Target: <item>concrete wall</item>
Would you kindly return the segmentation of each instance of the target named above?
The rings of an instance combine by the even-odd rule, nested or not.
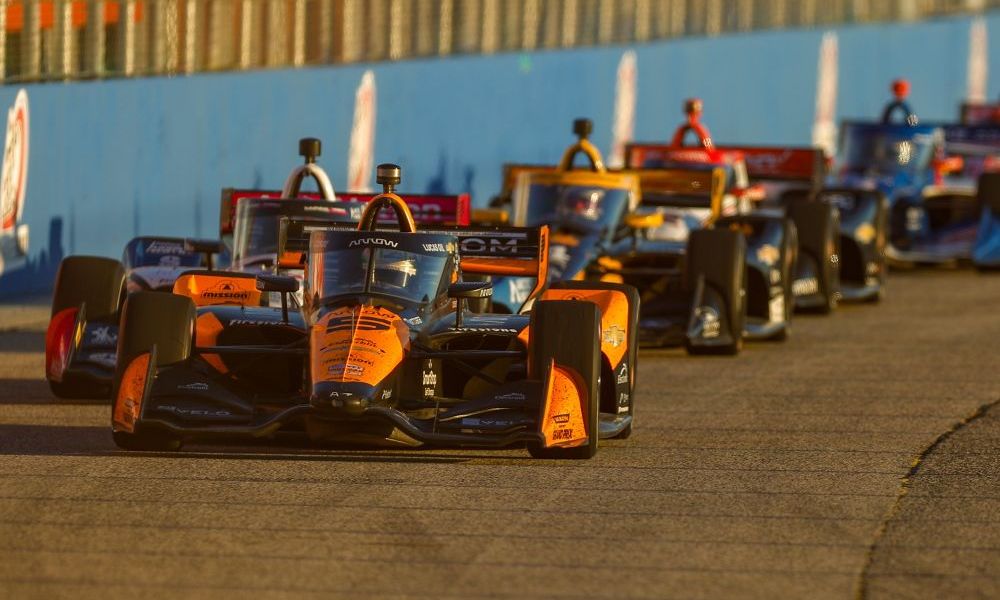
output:
[[[310,135],[325,140],[324,164],[337,184],[345,180],[355,90],[364,70],[373,68],[379,93],[374,160],[403,165],[403,191],[471,191],[474,203],[484,203],[499,188],[500,164],[506,161],[556,161],[570,138],[570,119],[585,115],[595,119],[595,142],[604,150],[610,146],[616,72],[624,48],[411,61],[402,63],[132,80],[27,86],[31,111],[31,159],[23,221],[31,227],[31,247],[27,264],[0,275],[0,297],[49,289],[58,259],[65,254],[119,255],[126,240],[138,234],[213,235],[217,225],[219,188],[226,186],[279,186],[296,162],[296,139]],[[678,40],[637,47],[638,87],[634,137],[645,140],[665,139],[679,121],[682,98],[698,95],[705,101],[705,119],[718,142],[808,144],[814,116],[818,50],[823,30],[806,30]],[[915,24],[840,28],[838,116],[875,117],[886,99],[889,79],[903,74],[913,82],[912,104],[924,119],[953,119],[965,91],[970,19],[962,18]],[[1000,39],[991,48],[989,97],[997,97]],[[0,87],[0,106],[11,106],[18,87]],[[998,31],[1000,12],[986,15],[987,31]]]

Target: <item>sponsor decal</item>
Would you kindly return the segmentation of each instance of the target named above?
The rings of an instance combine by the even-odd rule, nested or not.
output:
[[[629,375],[627,365],[626,363],[623,363],[620,369],[616,379],[617,384],[627,384],[629,380]]]
[[[515,334],[519,333],[517,329],[500,327],[473,326],[471,327],[463,327],[458,329],[457,331],[466,332],[483,332],[494,333]]]
[[[358,365],[341,363],[336,363],[327,367],[327,372],[332,375],[337,376],[345,376],[358,377],[362,376],[364,372],[364,368]]]
[[[701,335],[704,338],[714,338],[719,337],[721,330],[721,325],[717,311],[713,307],[703,306],[695,309],[695,319],[700,321],[702,330]]]
[[[837,132],[836,123],[836,107],[838,83],[838,39],[836,33],[829,32],[823,35],[819,51],[815,114],[812,136],[813,145],[822,148],[826,156],[833,156],[836,151]]]
[[[22,266],[28,250],[28,225],[19,224],[23,211],[27,182],[29,150],[29,113],[27,92],[22,88],[17,94],[13,106],[8,110],[3,162],[0,172],[0,275],[6,268],[14,268]]]
[[[390,389],[386,389],[382,392],[382,396],[381,396],[383,400],[387,400],[391,399],[392,395],[393,392],[391,388]]]
[[[105,352],[103,353],[97,352],[99,353],[88,353],[85,360],[107,367],[114,367],[116,364],[117,358],[115,353],[109,353]]]
[[[817,278],[813,277],[807,277],[809,278],[798,279],[793,282],[792,287],[793,294],[796,296],[805,296],[815,294],[819,292],[819,286]]]
[[[145,247],[145,252],[152,254],[172,254],[181,255],[188,254],[185,250],[183,244],[159,240],[153,240]]]
[[[197,382],[182,385],[178,385],[177,389],[183,390],[194,391],[206,391],[210,388],[207,383]]]
[[[869,223],[863,223],[857,227],[854,232],[854,237],[860,242],[864,244],[868,244],[876,237],[876,229]]]
[[[906,226],[907,231],[918,232],[922,229],[923,217],[924,212],[921,207],[912,206],[907,208],[905,212]]]
[[[619,347],[626,339],[626,331],[616,324],[612,324],[602,332],[602,341],[614,348]]]
[[[89,343],[93,345],[112,346],[117,345],[117,330],[112,330],[112,326],[104,326],[93,329],[90,333]]]
[[[427,386],[436,386],[437,382],[437,374],[433,371],[423,371],[422,376],[422,385]]]
[[[348,157],[349,157],[347,178],[349,190],[366,192],[371,191],[371,174],[374,164],[374,148],[377,100],[375,77],[371,70],[366,70],[362,77],[355,96],[355,105]]]
[[[433,244],[422,244],[423,250],[429,252],[447,252],[446,244],[435,243]]]
[[[533,289],[534,285],[532,280],[528,278],[512,278],[508,280],[509,294],[511,301],[517,303],[523,303],[528,299],[530,294]]]
[[[161,405],[156,406],[157,410],[168,412],[181,416],[216,417],[227,417],[233,415],[230,411],[219,409],[215,410],[201,409],[191,409],[180,407],[173,405]]]
[[[780,252],[778,248],[770,244],[764,244],[757,249],[756,254],[758,260],[767,265],[773,265],[780,259]]]
[[[785,315],[785,304],[783,291],[779,286],[776,292],[772,290],[772,296],[769,301],[769,320],[772,322],[780,322],[784,321]]]
[[[282,326],[286,324],[282,321],[264,320],[240,319],[234,319],[228,322],[230,326]]]
[[[570,422],[570,414],[566,413],[561,414],[557,414],[552,416],[553,421],[558,424],[564,424]]]
[[[573,439],[573,428],[563,428],[561,429],[557,429],[552,432],[552,439],[557,441],[568,440]],[[568,414],[567,419],[568,421]]]
[[[629,408],[630,395],[626,392],[619,393],[617,413],[623,413],[628,412]]]
[[[414,326],[421,325],[423,322],[421,316],[416,316],[403,320],[409,325]]]
[[[239,288],[232,280],[222,280],[213,287],[206,290],[201,294],[203,298],[210,299],[239,300],[247,300],[250,296],[250,292]]]
[[[508,238],[490,237],[492,238],[464,237],[460,240],[460,253],[473,254],[516,254],[518,250],[518,239],[512,237]]]
[[[501,402],[520,402],[525,400],[526,398],[525,394],[518,392],[510,392],[500,395],[494,397],[495,400]]]
[[[633,137],[636,101],[637,95],[637,63],[635,51],[628,51],[623,54],[618,66],[616,84],[612,139],[612,150],[609,157],[609,166],[620,169],[624,164],[624,156],[625,146]]]
[[[367,238],[360,238],[350,241],[348,245],[349,248],[361,246],[380,246],[394,248],[398,248],[398,242],[397,242],[383,238],[375,238],[369,237]]]

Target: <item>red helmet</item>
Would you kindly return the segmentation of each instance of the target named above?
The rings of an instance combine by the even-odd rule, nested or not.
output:
[[[893,81],[891,87],[892,92],[895,97],[900,100],[904,99],[909,95],[910,89],[910,84],[908,80],[900,78]]]

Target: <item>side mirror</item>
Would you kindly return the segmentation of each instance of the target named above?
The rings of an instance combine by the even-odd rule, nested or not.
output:
[[[281,294],[282,310],[283,321],[288,322],[288,303],[287,299],[288,295],[299,291],[299,282],[296,278],[287,276],[263,274],[256,275],[256,289],[262,292],[276,292]]]
[[[448,291],[448,297],[453,298],[457,300],[455,323],[455,328],[458,329],[462,327],[463,317],[466,301],[479,300],[484,300],[490,298],[493,292],[492,282],[488,281],[460,281],[450,284]]]

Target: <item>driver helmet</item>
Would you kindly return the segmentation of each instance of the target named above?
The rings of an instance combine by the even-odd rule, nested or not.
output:
[[[597,220],[600,215],[600,204],[604,194],[604,190],[598,189],[588,189],[570,188],[565,193],[559,205],[559,216],[565,218],[570,217],[581,217],[588,220]]]

